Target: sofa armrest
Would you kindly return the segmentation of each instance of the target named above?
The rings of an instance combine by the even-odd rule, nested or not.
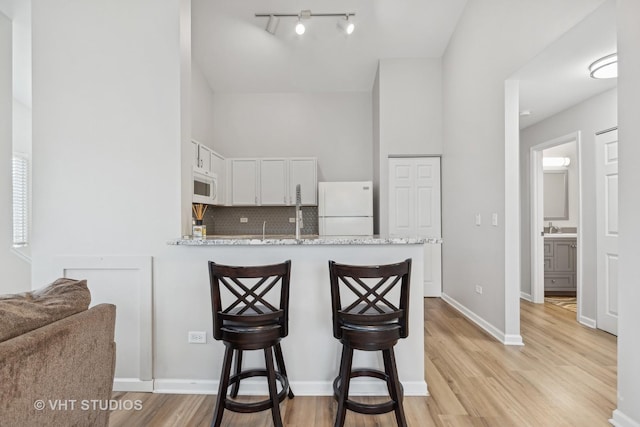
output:
[[[0,426],[27,425],[31,426],[78,425],[108,426],[109,411],[90,401],[102,402],[102,406],[107,405],[112,393],[115,361],[114,331],[115,327],[115,306],[111,304],[101,304],[0,343],[0,411],[1,415]],[[43,409],[36,408],[41,400],[43,404]]]

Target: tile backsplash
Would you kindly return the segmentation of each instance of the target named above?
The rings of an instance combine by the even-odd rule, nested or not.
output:
[[[207,235],[238,235],[251,234],[262,235],[263,223],[266,222],[265,235],[295,234],[295,223],[290,223],[288,218],[295,218],[295,206],[277,206],[269,207],[265,206],[253,207],[224,207],[210,206],[205,215],[203,223],[207,226]],[[302,234],[318,234],[318,206],[305,206],[301,208],[303,215],[303,225]],[[239,222],[241,218],[248,218],[246,223]]]

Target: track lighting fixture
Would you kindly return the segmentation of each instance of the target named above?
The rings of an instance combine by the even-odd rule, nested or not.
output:
[[[280,18],[272,15],[270,15],[265,30],[271,34],[275,34]]]
[[[344,18],[340,18],[338,21],[338,27],[348,35],[352,34],[355,29],[355,24],[349,19],[349,15],[347,13]]]
[[[256,13],[255,17],[267,17],[268,21],[265,30],[274,35],[278,26],[279,18],[285,17],[298,18],[298,20],[295,26],[295,32],[299,35],[304,34],[306,29],[303,21],[312,17],[339,17],[338,27],[347,34],[352,34],[355,28],[355,24],[351,18],[355,16],[355,12],[337,13],[312,13],[309,9],[303,10],[296,14],[290,13]]]

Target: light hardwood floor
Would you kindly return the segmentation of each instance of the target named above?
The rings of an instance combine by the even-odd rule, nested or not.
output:
[[[430,397],[406,397],[404,403],[409,425],[415,427],[438,426],[545,426],[609,426],[607,421],[616,405],[616,338],[604,332],[587,328],[575,322],[575,313],[550,304],[538,305],[521,302],[523,347],[504,346],[483,332],[439,299],[425,299],[425,368]],[[170,395],[143,393],[114,393],[114,399],[142,401],[142,410],[112,411],[109,427],[150,426],[208,426],[212,417],[215,395]],[[330,397],[298,397],[281,403],[284,425],[291,427],[332,427],[336,405]],[[269,411],[254,414],[237,414],[225,410],[223,426],[265,427],[272,426]],[[367,416],[348,412],[346,426],[396,426],[393,414]]]

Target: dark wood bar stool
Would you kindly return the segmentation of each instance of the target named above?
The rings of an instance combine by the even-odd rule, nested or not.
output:
[[[334,394],[338,404],[335,426],[340,427],[344,425],[347,409],[364,414],[380,414],[394,411],[398,426],[407,427],[403,406],[403,389],[398,377],[393,347],[399,339],[408,337],[408,317],[411,258],[400,263],[375,266],[358,266],[339,264],[329,260],[334,337],[340,340],[343,345],[339,374],[334,381]],[[362,376],[378,378],[386,382],[390,400],[382,403],[368,404],[357,402],[349,399],[350,378]],[[353,350],[382,351],[385,370],[365,369],[352,369]]]
[[[290,388],[282,353],[280,342],[288,333],[290,260],[280,264],[261,266],[228,266],[209,262],[209,266],[214,337],[225,344],[225,353],[214,415],[211,426],[216,427],[220,426],[224,409],[244,413],[255,412],[271,409],[274,426],[281,427],[282,423],[279,405],[287,395],[292,399],[294,395]],[[257,376],[266,376],[269,390],[269,399],[258,402],[244,403],[235,400],[241,380]],[[242,353],[246,350],[263,350],[267,369],[242,370]],[[236,367],[234,375],[230,375],[234,351],[236,355]],[[276,381],[280,382],[282,390],[278,393]],[[230,397],[226,397],[230,384],[232,388]],[[273,352],[277,365],[277,371],[274,365]]]

